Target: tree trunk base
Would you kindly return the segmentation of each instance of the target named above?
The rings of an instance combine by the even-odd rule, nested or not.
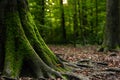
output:
[[[78,77],[72,74],[61,74],[68,71],[69,71],[66,66],[64,66],[63,62],[49,49],[40,35],[38,30],[33,20],[33,18],[29,11],[28,5],[28,1],[26,0],[4,0],[2,1],[6,1],[4,9],[4,14],[5,12],[4,19],[5,28],[6,28],[4,35],[5,37],[4,43],[4,47],[1,49],[4,49],[4,56],[1,56],[0,54],[0,58],[2,57],[5,59],[0,61],[0,65],[2,64],[2,68],[1,65],[0,68],[0,69],[2,77],[3,80],[17,80],[20,78],[18,77],[24,76],[33,77],[37,79],[51,78],[52,79],[60,78],[66,80],[72,79],[77,80],[81,80],[80,77]],[[3,36],[2,38],[4,38]],[[5,63],[3,64],[1,63]]]

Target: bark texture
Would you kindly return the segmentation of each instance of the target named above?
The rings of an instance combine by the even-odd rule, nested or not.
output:
[[[64,70],[64,66],[62,63],[53,53],[47,46],[44,42],[40,35],[38,30],[34,22],[30,13],[29,12],[28,1],[26,0],[2,0],[0,3],[0,25],[0,38],[0,72],[2,72],[2,76],[5,77],[16,79],[21,75],[24,76],[27,74],[23,75],[24,72],[29,73],[27,76],[30,76],[29,74],[35,74],[34,75],[30,75],[33,77],[40,78],[48,77],[49,78],[59,77],[62,77],[60,73],[56,72],[58,71],[62,71]],[[59,67],[58,65],[59,63]],[[23,72],[21,71],[25,71]]]
[[[120,8],[120,1],[118,0],[107,0],[107,15],[106,19],[107,21],[105,29],[105,33],[103,45],[103,47],[102,45],[103,50],[107,51],[105,50],[110,50],[118,48],[120,45],[120,23],[119,25],[120,21],[120,15],[119,17],[120,12],[118,11],[120,11],[119,6]]]
[[[47,80],[44,78],[56,79],[54,78],[59,78],[71,80],[85,80],[75,75],[67,74],[66,71],[69,71],[67,66],[67,70],[66,68],[59,58],[55,56],[53,52],[49,49],[40,35],[38,30],[34,22],[29,10],[28,1],[26,0],[0,0],[0,42],[0,75],[7,80],[19,80],[17,79],[21,76],[30,76],[41,80]]]

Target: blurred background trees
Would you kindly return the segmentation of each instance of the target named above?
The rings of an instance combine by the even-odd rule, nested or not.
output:
[[[106,22],[106,1],[104,0],[39,0],[33,1],[35,0],[30,0],[30,10],[34,17],[34,19],[43,38],[47,43],[61,44],[66,43],[74,44],[76,47],[76,44],[86,45],[87,44],[101,44],[103,40],[103,33]]]

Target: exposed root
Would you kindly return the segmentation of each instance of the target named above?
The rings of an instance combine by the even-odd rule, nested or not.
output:
[[[2,76],[0,80],[19,80],[17,79],[8,77]]]
[[[89,78],[85,76],[78,74],[80,75],[78,75],[74,73],[62,73],[62,75],[63,75],[69,80],[89,80]]]
[[[115,48],[113,49],[111,49],[107,47],[102,47],[98,49],[98,52],[113,52],[118,53],[120,51],[116,49]]]
[[[108,68],[106,69],[105,70],[105,71],[109,71],[116,72],[120,72],[120,68]]]

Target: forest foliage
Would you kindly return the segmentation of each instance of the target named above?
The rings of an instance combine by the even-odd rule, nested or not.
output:
[[[33,1],[35,0],[30,0],[30,10],[33,15],[35,21],[42,36],[47,43],[72,43],[84,45],[87,44],[101,44],[103,40],[104,28],[106,24],[106,1],[104,0],[99,1],[99,0],[62,0],[39,0]],[[63,1],[63,5],[61,5],[60,1]],[[65,26],[61,25],[64,24],[65,24]],[[62,21],[63,20],[65,21]]]

